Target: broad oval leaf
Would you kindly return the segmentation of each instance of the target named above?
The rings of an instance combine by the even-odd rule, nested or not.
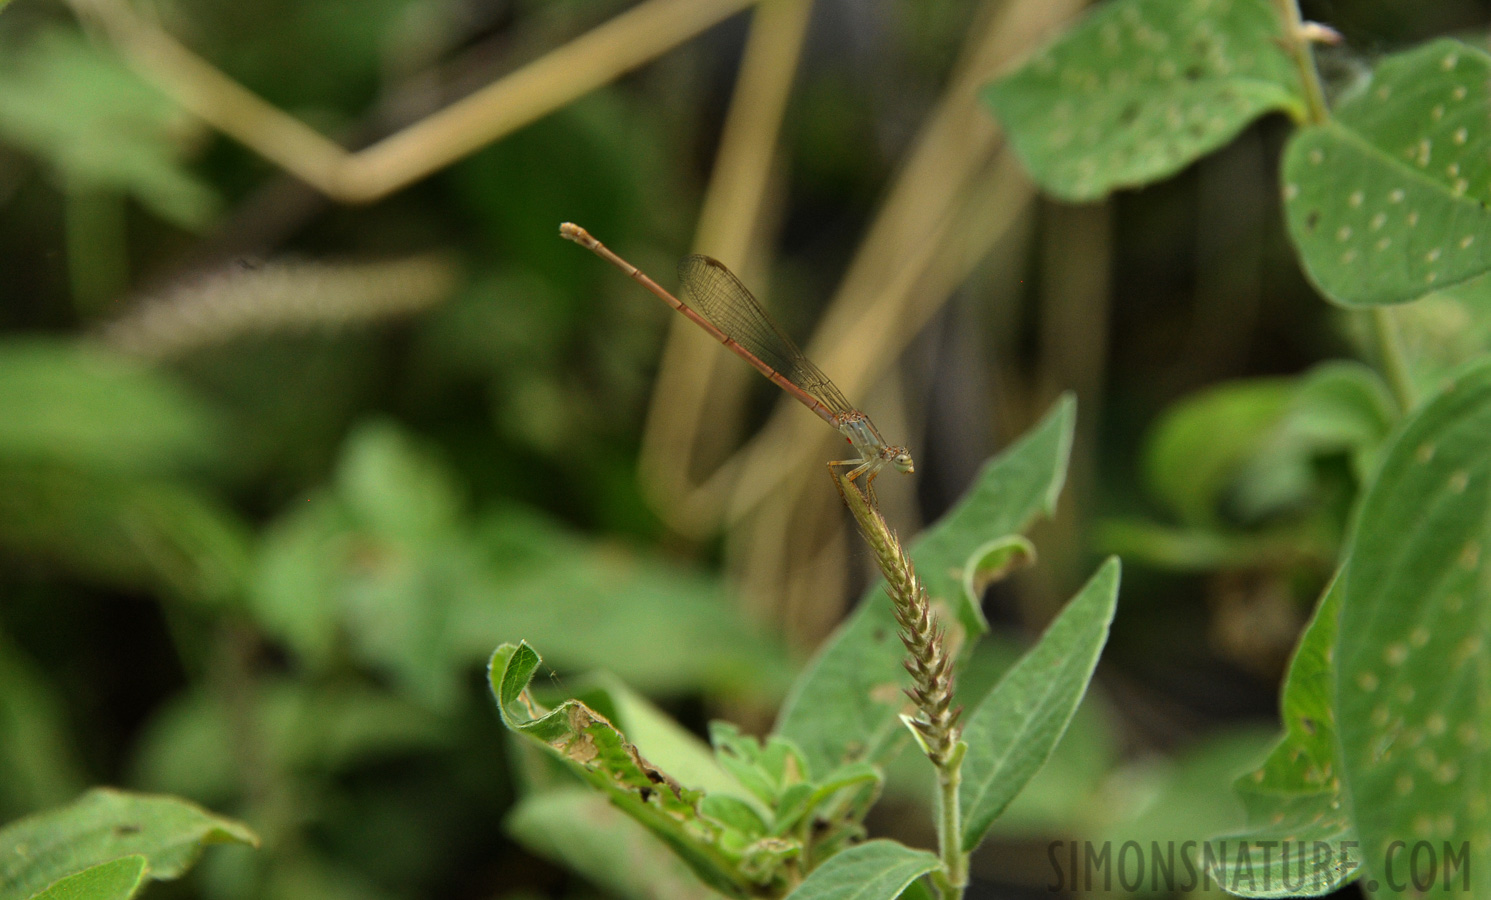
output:
[[[1042,188],[1067,201],[1095,200],[1118,188],[1137,186],[1163,179],[1229,141],[1249,123],[1269,111],[1284,110],[1298,117],[1303,108],[1297,72],[1285,51],[1277,16],[1267,0],[1112,0],[1013,73],[991,84],[985,94],[1025,165]]]
[[[894,900],[918,877],[939,867],[938,857],[931,853],[910,848],[890,840],[878,839],[842,851],[817,868],[795,889],[788,895],[789,900]]]
[[[1110,557],[1048,628],[1040,641],[1012,667],[978,705],[964,727],[962,739],[968,746],[962,768],[963,777],[959,794],[963,817],[961,840],[963,850],[970,851],[978,845],[994,821],[1045,762],[1064,733],[1086,691],[1116,609],[1121,564]]]
[[[1219,884],[1242,897],[1321,896],[1352,880],[1360,866],[1360,857],[1350,851],[1358,842],[1342,793],[1332,697],[1333,669],[1331,663],[1341,599],[1339,578],[1328,588],[1298,644],[1287,674],[1281,703],[1285,732],[1261,767],[1239,778],[1233,786],[1247,809],[1249,830],[1214,839],[1259,847],[1272,840],[1281,852],[1271,855],[1226,857],[1213,871]],[[1326,844],[1331,852],[1316,855],[1316,843]],[[1291,845],[1294,849],[1292,860],[1281,851]]]
[[[0,900],[24,900],[69,875],[109,860],[136,854],[147,857],[151,877],[157,880],[174,880],[188,870],[208,844],[234,842],[257,846],[258,838],[243,824],[211,814],[189,802],[172,797],[135,794],[109,789],[93,789],[71,804],[13,822],[0,830]]]
[[[860,760],[882,761],[905,735],[898,716],[903,706],[902,686],[909,683],[902,665],[903,654],[891,601],[878,580],[797,681],[779,716],[775,731],[793,741],[803,752],[813,776],[820,777],[844,763]],[[963,581],[967,566],[984,561],[980,550],[989,540],[1020,532],[1041,512],[1051,512],[1064,481],[1075,413],[1074,399],[1063,397],[1037,426],[984,468],[972,489],[949,514],[913,544],[911,555],[933,605],[964,611],[958,618],[966,630],[983,631],[976,599],[965,596]]]
[[[1491,270],[1491,128],[1487,127],[1486,110],[1491,101],[1491,56],[1455,40],[1438,40],[1382,61],[1366,88],[1341,105],[1328,123],[1303,129],[1291,139],[1282,171],[1288,226],[1309,277],[1329,299],[1348,306],[1402,303]]]
[[[35,896],[31,900],[127,900],[135,895],[144,884],[149,863],[145,856],[136,854],[99,864],[62,879]]]
[[[1491,363],[1469,369],[1412,415],[1390,447],[1363,504],[1341,576],[1341,611],[1335,659],[1335,714],[1340,737],[1342,776],[1369,875],[1368,891],[1407,883],[1406,859],[1389,855],[1395,842],[1431,841],[1436,850],[1460,853],[1453,878],[1437,878],[1427,893],[1441,896],[1470,887],[1474,896],[1491,896],[1491,811],[1483,787],[1491,780],[1491,663],[1487,646],[1491,585],[1487,566],[1491,535]]]

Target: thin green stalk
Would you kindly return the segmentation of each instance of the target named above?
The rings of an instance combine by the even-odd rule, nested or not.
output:
[[[1378,363],[1396,400],[1405,413],[1413,409],[1417,402],[1416,389],[1412,380],[1397,324],[1390,308],[1376,306],[1370,312],[1371,331]]]
[[[1275,0],[1274,4],[1284,27],[1286,44],[1299,72],[1306,102],[1306,120],[1308,124],[1323,124],[1329,119],[1329,113],[1320,79],[1297,0]]]
[[[962,850],[960,801],[961,765],[966,745],[960,742],[956,746],[951,758],[938,770],[939,790],[939,810],[938,835],[942,869],[940,877],[935,879],[940,893],[947,900],[961,898],[968,882],[969,854]]]

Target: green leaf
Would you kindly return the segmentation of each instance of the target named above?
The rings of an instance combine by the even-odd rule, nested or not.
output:
[[[747,897],[751,880],[720,847],[721,825],[699,814],[700,791],[688,789],[647,761],[608,720],[577,700],[567,700],[551,711],[538,708],[526,691],[541,658],[527,643],[501,645],[493,655],[489,671],[490,682],[503,722],[509,729],[541,745],[591,785],[606,794],[616,806],[663,841],[710,887],[734,897]]]
[[[691,691],[749,693],[774,699],[783,692],[790,666],[786,651],[779,642],[745,620],[718,577],[618,543],[589,540],[538,512],[516,507],[502,507],[483,516],[476,525],[476,550],[489,566],[486,581],[463,595],[450,620],[450,632],[463,659],[474,654],[488,655],[493,644],[517,635],[543,644],[549,663],[561,669],[606,669],[636,689],[650,693]]]
[[[96,44],[68,31],[52,30],[28,41],[19,55],[10,57],[0,73],[0,138],[50,163],[68,189],[112,189],[133,194],[154,212],[184,227],[202,226],[218,204],[211,190],[178,163],[180,138],[184,121],[177,107]]]
[[[135,895],[143,885],[147,870],[148,860],[145,856],[136,854],[99,864],[62,879],[35,896],[32,900],[127,900]]]
[[[1111,557],[1049,626],[1040,641],[1019,661],[981,701],[964,726],[962,739],[968,746],[960,791],[962,849],[972,851],[982,840],[991,825],[1046,761],[1065,731],[1085,693],[1105,641],[1116,607],[1120,575],[1119,561]]]
[[[151,878],[158,880],[176,879],[194,864],[205,845],[232,842],[257,846],[258,838],[243,824],[213,815],[192,804],[176,798],[135,794],[108,789],[94,789],[70,805],[25,818],[0,829],[0,900],[23,900],[68,875],[118,857],[139,854],[148,858]]]
[[[743,620],[716,577],[621,545],[590,540],[538,512],[509,503],[468,517],[461,511],[463,488],[440,461],[386,422],[358,427],[343,453],[333,488],[297,502],[268,529],[248,598],[260,623],[314,667],[332,666],[347,643],[359,659],[390,674],[399,687],[433,708],[448,708],[459,695],[463,668],[489,658],[493,646],[515,635],[543,644],[552,664],[565,669],[605,669],[640,689],[651,692],[693,690],[749,692],[771,700],[785,688],[786,653],[781,644]]]
[[[1234,787],[1247,810],[1249,829],[1213,841],[1247,842],[1254,846],[1274,840],[1282,850],[1285,841],[1296,848],[1287,864],[1280,852],[1265,862],[1264,856],[1231,857],[1213,873],[1220,883],[1243,897],[1318,896],[1332,891],[1353,879],[1361,863],[1354,855],[1343,858],[1346,842],[1357,843],[1340,784],[1334,713],[1331,707],[1333,668],[1331,664],[1342,592],[1339,578],[1327,590],[1299,642],[1287,674],[1281,703],[1285,732],[1262,766],[1237,780]],[[1311,855],[1317,842],[1328,844],[1332,850],[1316,866]]]
[[[719,765],[710,746],[689,731],[643,696],[609,673],[596,673],[576,682],[573,696],[602,711],[627,735],[628,740],[649,760],[686,786],[709,792],[725,791],[743,794],[741,785]]]
[[[1491,895],[1491,811],[1482,788],[1491,778],[1491,746],[1486,737],[1491,717],[1491,665],[1487,644],[1491,607],[1491,580],[1486,576],[1491,525],[1491,365],[1482,364],[1462,372],[1454,383],[1414,412],[1390,447],[1362,506],[1341,576],[1341,611],[1335,657],[1335,713],[1342,751],[1341,773],[1369,873],[1382,886],[1404,882],[1401,860],[1394,871],[1385,868],[1393,841],[1447,843],[1469,850],[1450,888],[1439,879],[1429,893],[1438,896],[1465,889],[1462,878],[1471,882],[1473,895]]]
[[[897,747],[905,732],[898,717],[903,703],[902,687],[908,683],[892,605],[879,580],[862,599],[858,608],[834,633],[796,683],[779,716],[775,732],[794,741],[805,755],[811,773],[818,777],[843,763],[861,760],[880,761]],[[962,585],[966,570],[984,560],[980,551],[990,539],[1021,532],[1039,513],[1052,511],[1065,477],[1075,413],[1075,401],[1067,395],[1029,433],[984,467],[967,496],[942,520],[914,543],[910,554],[935,608],[960,610],[957,620],[972,634],[985,630],[976,599],[967,596]]]
[[[1146,479],[1150,489],[1183,523],[1199,526],[1220,524],[1218,501],[1242,464],[1262,445],[1268,432],[1282,418],[1295,389],[1290,379],[1269,378],[1234,382],[1213,387],[1186,398],[1169,409],[1153,430],[1144,454]]]
[[[1286,150],[1282,174],[1288,226],[1309,277],[1328,298],[1349,307],[1403,302],[1471,278],[1491,269],[1488,243],[1491,239],[1491,135],[1484,112],[1491,100],[1491,55],[1446,38],[1382,60],[1369,83],[1340,105],[1328,122],[1298,131]]]
[[[990,85],[983,96],[998,116],[1022,161],[1042,188],[1060,198],[1077,202],[1098,199],[1115,189],[1142,185],[1168,177],[1231,139],[1256,118],[1278,109],[1299,118],[1303,110],[1298,74],[1286,52],[1277,14],[1266,0],[1110,0],[1014,72]]]
[[[359,426],[349,437],[336,473],[339,493],[355,518],[375,535],[410,545],[444,538],[459,521],[462,505],[458,489],[447,471],[427,448],[421,447],[390,421],[374,421]]]
[[[0,340],[0,461],[66,465],[133,474],[171,472],[206,463],[218,454],[219,424],[208,409],[164,375],[128,358],[83,345],[38,339]]]
[[[653,900],[662,896],[679,900],[708,900],[720,896],[696,879],[686,865],[652,834],[608,802],[604,796],[584,788],[546,791],[522,799],[505,819],[508,832],[527,849],[547,859],[575,870],[594,884],[627,900]]]
[[[1014,571],[1034,564],[1036,557],[1035,547],[1029,540],[1018,534],[994,539],[976,550],[970,556],[963,573],[964,595],[969,598],[980,598],[990,585],[1006,577]]]
[[[817,868],[788,896],[789,900],[895,900],[916,878],[937,868],[940,863],[935,854],[910,848],[891,840],[880,839],[867,842],[842,851]]]
[[[1231,517],[1249,525],[1278,514],[1296,512],[1317,494],[1316,459],[1337,454],[1347,455],[1357,482],[1362,484],[1375,462],[1377,452],[1398,415],[1382,378],[1358,362],[1327,362],[1294,379],[1273,378],[1238,381],[1206,389],[1171,408],[1152,433],[1146,452],[1146,472],[1151,488],[1186,525],[1209,530],[1224,526]]]

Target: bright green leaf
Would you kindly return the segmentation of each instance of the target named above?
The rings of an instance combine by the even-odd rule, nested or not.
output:
[[[904,655],[889,597],[878,580],[849,619],[838,628],[797,682],[780,713],[775,731],[799,745],[815,778],[851,760],[880,761],[900,743],[904,730],[898,717],[904,703],[901,687],[909,683],[901,663]],[[957,621],[974,634],[983,630],[977,599],[966,597],[963,584],[966,568],[983,560],[979,550],[991,539],[1020,532],[1040,513],[1052,511],[1065,477],[1075,413],[1075,403],[1070,396],[1063,398],[1030,432],[985,466],[967,495],[949,514],[913,543],[910,555],[934,605],[944,610],[960,610]]]
[[[1286,678],[1281,705],[1286,732],[1262,766],[1237,780],[1234,787],[1247,809],[1249,830],[1212,839],[1216,841],[1246,842],[1259,847],[1263,841],[1276,841],[1280,851],[1266,861],[1261,853],[1242,862],[1234,856],[1212,872],[1219,882],[1246,897],[1318,896],[1335,890],[1353,877],[1361,862],[1354,854],[1345,857],[1346,842],[1357,843],[1340,786],[1335,722],[1331,702],[1333,671],[1330,661],[1336,639],[1341,593],[1337,579],[1322,598],[1313,619],[1301,637]],[[1325,843],[1332,849],[1315,864],[1315,843]],[[1293,847],[1287,861],[1282,850]]]
[[[151,877],[159,881],[176,879],[194,864],[205,845],[232,842],[257,846],[258,838],[240,823],[211,814],[188,802],[170,797],[132,794],[110,789],[94,789],[72,804],[16,821],[0,829],[0,900],[24,900],[66,876],[117,857],[138,854],[148,857]]]
[[[32,900],[130,900],[144,884],[149,860],[145,856],[135,854],[96,865],[60,880],[35,896]]]
[[[895,900],[916,878],[937,868],[940,862],[934,854],[912,849],[893,841],[881,839],[867,842],[842,851],[817,868],[788,896],[789,900]]]
[[[178,162],[184,120],[175,106],[94,42],[87,42],[75,34],[58,30],[27,41],[21,53],[0,70],[0,139],[39,157],[56,169],[66,189],[110,189],[131,193],[162,217],[187,227],[204,225],[217,204],[213,192]]]
[[[963,815],[961,839],[963,850],[971,851],[980,843],[993,822],[1046,761],[1064,733],[1086,691],[1116,609],[1120,570],[1117,558],[1108,560],[1051,624],[1039,642],[983,698],[964,725],[962,740],[968,744],[959,799]]]
[[[1401,428],[1363,502],[1340,580],[1341,610],[1335,657],[1335,713],[1342,751],[1341,778],[1350,804],[1368,872],[1383,887],[1406,882],[1401,859],[1393,870],[1386,869],[1393,841],[1430,841],[1467,850],[1460,872],[1448,887],[1441,876],[1428,893],[1447,896],[1466,887],[1476,896],[1491,894],[1491,847],[1482,839],[1491,829],[1491,809],[1484,801],[1482,786],[1491,780],[1491,750],[1485,736],[1491,717],[1491,665],[1487,647],[1491,584],[1486,576],[1491,530],[1491,365],[1483,364],[1462,372],[1453,384],[1421,406]]]
[[[1154,430],[1146,451],[1146,474],[1151,488],[1187,526],[1205,531],[1224,527],[1231,518],[1250,525],[1307,506],[1317,492],[1316,459],[1332,455],[1347,455],[1358,484],[1364,482],[1380,446],[1397,418],[1397,411],[1381,378],[1359,363],[1329,361],[1296,378],[1251,379],[1218,385],[1192,396],[1171,408]]]
[[[1285,50],[1276,10],[1265,0],[1110,0],[1016,71],[992,84],[985,93],[1026,167],[1043,188],[1065,201],[1095,200],[1115,189],[1142,185],[1165,178],[1226,143],[1256,118],[1276,109],[1298,117],[1303,109],[1297,72]]]
[[[1405,302],[1491,270],[1491,157],[1491,129],[1487,129],[1485,110],[1491,102],[1491,55],[1465,44],[1445,38],[1382,60],[1369,83],[1339,107],[1328,122],[1298,131],[1286,150],[1282,176],[1289,230],[1309,276],[1327,297],[1348,307]]]
[[[1169,409],[1152,431],[1145,453],[1145,474],[1150,490],[1184,523],[1192,525],[1213,525],[1219,522],[1218,500],[1243,462],[1261,446],[1267,434],[1285,412],[1295,387],[1288,379],[1253,379],[1215,386],[1186,398]]]

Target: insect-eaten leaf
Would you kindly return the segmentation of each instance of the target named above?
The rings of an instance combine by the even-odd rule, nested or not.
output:
[[[620,809],[669,846],[706,885],[731,897],[746,898],[781,880],[783,864],[801,849],[794,840],[759,834],[755,823],[743,832],[739,826],[746,821],[737,805],[716,801],[706,807],[704,791],[686,787],[647,761],[608,719],[578,700],[566,700],[551,711],[540,707],[526,690],[541,659],[526,642],[500,646],[491,660],[490,681],[504,723],[511,730],[542,745],[590,785],[602,791]]]
[[[1229,141],[1249,123],[1269,111],[1285,111],[1298,118],[1304,106],[1297,73],[1284,49],[1276,12],[1266,0],[1112,0],[1018,69],[988,86],[984,96],[1001,121],[1023,163],[1043,189],[1066,201],[1096,200],[1115,190],[1161,180]]]
[[[1491,100],[1491,55],[1447,38],[1384,59],[1367,84],[1337,108],[1328,122],[1300,130],[1291,140],[1285,155],[1282,178],[1288,228],[1310,278],[1329,299],[1346,306],[1369,306],[1410,301],[1491,270],[1491,132],[1485,113]]]

